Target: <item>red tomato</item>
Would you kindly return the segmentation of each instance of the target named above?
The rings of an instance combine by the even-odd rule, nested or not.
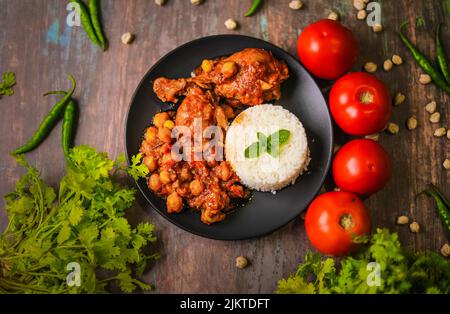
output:
[[[357,139],[349,142],[342,147],[337,153],[333,161],[332,167],[333,177],[336,184],[340,189],[358,194],[367,196],[376,192],[383,188],[389,180],[391,175],[391,164],[390,159],[386,151],[375,141],[367,139]]]
[[[350,70],[356,61],[358,53],[358,43],[350,30],[338,22],[328,19],[324,19],[310,25],[304,29],[298,38],[297,46],[297,50],[300,60],[309,71],[319,78],[334,80],[338,78]]]
[[[391,100],[389,93],[386,87],[382,82],[372,75],[362,72],[356,72],[345,75],[336,82],[332,88],[329,96],[330,110],[335,121],[342,130],[348,134],[360,136],[376,133],[382,130],[390,119],[392,109]]]
[[[322,194],[315,199],[310,205],[305,216],[305,225],[307,234],[310,241],[317,250],[324,254],[334,256],[340,256],[348,254],[359,246],[352,241],[355,236],[366,235],[370,233],[371,223],[369,213],[362,200],[352,193],[340,191],[342,192],[330,192]]]

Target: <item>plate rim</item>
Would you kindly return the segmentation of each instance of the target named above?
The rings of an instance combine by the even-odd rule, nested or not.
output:
[[[136,87],[129,102],[125,117],[124,130],[124,144],[125,156],[129,167],[132,163],[129,155],[128,147],[127,132],[130,112],[135,99],[138,92],[144,84],[146,79],[153,70],[168,57],[187,46],[191,45],[197,42],[206,40],[235,37],[237,38],[257,40],[282,51],[291,59],[301,67],[315,84],[319,90],[322,98],[326,105],[326,109],[328,113],[327,118],[330,128],[330,132],[329,136],[331,144],[327,152],[328,156],[323,175],[318,186],[313,194],[312,201],[316,198],[322,188],[329,173],[333,156],[334,134],[333,122],[326,98],[316,78],[305,68],[301,62],[286,50],[274,44],[263,39],[246,35],[236,34],[217,34],[197,38],[180,45],[166,53],[155,62],[145,73]],[[204,238],[221,241],[236,241],[260,238],[271,234],[281,229],[291,222],[307,209],[308,205],[295,215],[284,223],[269,231],[261,232],[251,236],[241,237],[228,237],[216,236],[190,229],[176,221],[170,219],[164,215],[156,205],[147,197],[145,192],[141,188],[137,180],[133,179],[134,184],[136,185],[139,191],[150,206],[154,210],[166,220],[177,227],[187,232]]]

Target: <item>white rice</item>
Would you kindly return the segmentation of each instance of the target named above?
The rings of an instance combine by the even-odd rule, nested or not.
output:
[[[248,108],[239,114],[234,120],[227,131],[225,146],[225,150],[226,158],[236,172],[242,183],[250,188],[261,191],[275,191],[295,182],[298,177],[306,170],[310,160],[306,134],[302,124],[296,116],[287,110],[280,106],[275,106],[268,104],[264,104]],[[245,158],[245,150],[248,146],[257,141],[257,132],[262,132],[267,136],[281,129],[286,129],[290,131],[290,136],[287,142],[281,146],[280,154],[277,159],[266,153],[261,154],[258,158]]]

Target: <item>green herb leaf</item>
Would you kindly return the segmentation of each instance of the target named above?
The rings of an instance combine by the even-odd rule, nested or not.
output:
[[[6,202],[5,209],[9,217],[9,223],[6,229],[0,236],[0,292],[15,293],[103,293],[107,291],[108,283],[114,281],[126,292],[131,292],[137,288],[148,289],[148,285],[133,278],[144,270],[149,260],[158,258],[155,254],[148,254],[148,245],[156,241],[153,224],[141,223],[135,228],[131,227],[125,216],[126,210],[132,206],[135,200],[135,191],[113,181],[113,173],[128,170],[118,161],[109,160],[107,154],[96,152],[93,148],[86,146],[73,147],[71,154],[74,166],[67,168],[67,174],[62,179],[57,193],[40,179],[38,171],[27,163],[23,156],[16,156],[17,160],[28,172],[17,182],[15,190],[5,196]],[[69,272],[65,267],[71,262],[79,262],[82,272],[82,286],[67,287],[66,278]],[[136,156],[133,160],[134,173],[141,175],[146,172],[139,168],[140,156]],[[107,270],[113,277],[104,279],[97,278],[97,271]],[[36,269],[32,274],[27,274],[31,269]]]
[[[281,279],[278,283],[277,293],[309,293],[313,294],[334,293],[364,294],[371,293],[450,293],[450,262],[443,257],[433,252],[419,252],[413,253],[401,247],[397,233],[391,233],[386,229],[377,229],[376,233],[370,237],[368,245],[354,255],[346,257],[340,260],[340,267],[336,267],[333,259],[329,258],[323,259],[319,254],[307,253],[304,262],[299,265],[297,272],[286,279]],[[368,285],[367,281],[370,275],[374,276],[374,267],[368,267],[369,263],[376,263],[380,271],[380,284]]]
[[[258,143],[256,142],[247,147],[244,152],[245,158],[257,158],[262,154],[266,152],[270,154],[271,156],[275,158],[279,156],[280,149],[281,145],[282,145],[288,141],[290,136],[290,131],[285,129],[280,129],[279,131],[275,132],[268,137],[266,137],[262,132],[257,132]]]
[[[10,96],[14,94],[14,91],[12,87],[16,84],[15,78],[15,74],[12,72],[6,72],[2,74],[2,82],[0,82],[0,96],[5,95]]]
[[[285,129],[280,129],[279,131],[275,132],[268,137],[267,140],[267,151],[271,156],[275,158],[279,157],[280,151],[281,146],[286,143],[289,139],[290,135],[290,131]]]
[[[259,157],[262,152],[261,150],[262,146],[261,147],[260,142],[254,142],[254,143],[247,147],[245,150],[244,154],[247,159],[255,158]]]
[[[143,178],[147,176],[149,172],[149,171],[146,165],[141,162],[142,160],[142,155],[143,154],[139,153],[136,155],[132,156],[131,163],[132,163],[129,169],[128,170],[128,174],[133,177],[134,180],[138,180],[139,178]]]

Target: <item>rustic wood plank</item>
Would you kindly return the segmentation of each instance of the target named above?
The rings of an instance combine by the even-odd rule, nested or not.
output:
[[[218,1],[208,0],[200,6],[191,6],[188,1],[170,0],[161,8],[146,0],[102,0],[105,30],[110,42],[110,49],[104,54],[89,42],[81,27],[70,28],[65,23],[66,14],[65,1],[55,0],[40,1],[24,0],[14,1],[0,0],[0,71],[12,70],[16,73],[18,83],[15,96],[0,99],[3,114],[0,117],[0,169],[3,179],[0,185],[0,193],[5,194],[13,188],[14,183],[23,172],[7,154],[27,139],[55,101],[54,97],[44,98],[40,95],[47,90],[65,88],[69,84],[64,74],[72,73],[80,84],[76,94],[82,109],[76,144],[89,144],[114,156],[123,151],[123,129],[124,117],[133,91],[148,68],[166,53],[189,40],[208,35],[224,33],[240,33],[269,40],[295,55],[297,36],[307,24],[327,16],[331,9],[339,12],[343,23],[354,31],[361,44],[360,58],[355,69],[359,69],[365,61],[376,61],[381,69],[382,61],[398,52],[406,63],[387,74],[380,70],[375,74],[388,84],[391,93],[402,92],[408,97],[406,103],[394,110],[393,121],[403,126],[398,136],[382,135],[380,142],[390,152],[394,165],[394,175],[387,188],[367,200],[375,226],[385,226],[398,231],[403,243],[415,249],[437,250],[447,239],[432,202],[423,198],[415,201],[414,196],[431,181],[441,186],[445,195],[450,195],[450,172],[445,172],[441,165],[445,157],[449,157],[450,141],[432,137],[435,126],[428,123],[428,114],[422,109],[429,100],[436,99],[442,116],[441,126],[450,127],[449,96],[431,86],[422,86],[417,83],[419,71],[400,42],[395,30],[404,19],[412,22],[420,15],[426,20],[426,29],[411,30],[410,35],[427,54],[434,55],[433,33],[435,24],[439,21],[450,22],[442,1],[417,1],[412,7],[409,0],[382,1],[384,33],[375,34],[362,22],[356,20],[351,1],[305,1],[305,8],[299,12],[288,9],[288,1],[269,1],[251,18],[242,17],[251,1]],[[255,240],[224,242],[205,239],[187,233],[170,224],[153,211],[142,200],[130,215],[133,220],[145,219],[156,223],[160,240],[158,244],[162,257],[150,270],[145,278],[156,285],[156,292],[191,292],[195,293],[220,292],[273,292],[278,279],[295,270],[307,250],[311,249],[300,217],[274,234]],[[63,156],[60,146],[60,130],[56,129],[41,147],[26,157],[42,171],[43,178],[54,185],[64,173]],[[398,214],[406,214],[420,223],[423,231],[416,235],[411,235],[407,227],[397,227],[394,222]],[[252,265],[244,270],[237,270],[234,265],[234,256],[247,255]],[[411,114],[419,119],[419,129],[410,133],[403,124]],[[136,42],[129,46],[120,43],[120,35],[127,31],[137,34]],[[222,23],[230,16],[239,22],[239,30],[227,31]],[[0,227],[6,224],[6,215],[0,212]],[[447,35],[446,50],[450,54],[450,46]]]

